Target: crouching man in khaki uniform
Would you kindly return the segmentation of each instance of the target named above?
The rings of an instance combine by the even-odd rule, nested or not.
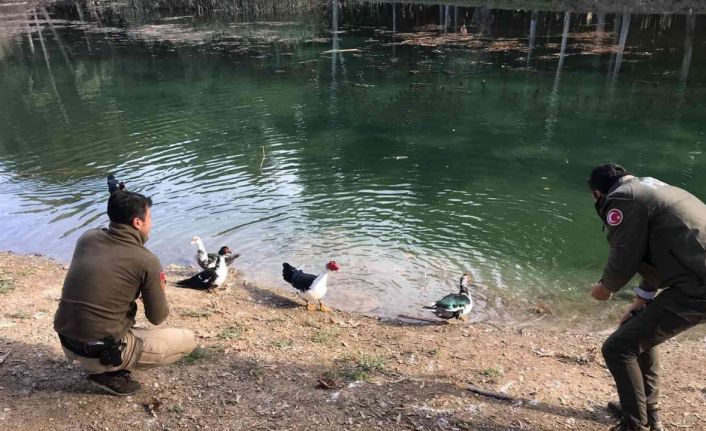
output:
[[[67,359],[78,361],[88,373],[89,382],[115,395],[130,395],[140,390],[140,384],[131,378],[131,370],[149,368],[173,363],[193,350],[196,346],[193,331],[175,328],[158,328],[146,329],[133,327],[137,310],[136,300],[141,297],[146,318],[154,325],[159,325],[168,317],[169,310],[165,295],[166,278],[158,258],[144,247],[151,228],[151,199],[140,194],[126,191],[116,191],[110,197],[108,202],[109,228],[89,230],[79,238],[63,287],[60,303],[54,321],[54,328],[58,334]]]
[[[607,230],[610,252],[601,280],[592,286],[592,296],[599,300],[608,300],[636,274],[642,276],[642,282],[635,290],[636,298],[622,318],[620,327],[605,341],[602,350],[605,361],[616,383],[621,404],[610,403],[608,408],[622,413],[622,421],[613,429],[625,431],[664,431],[659,412],[660,367],[657,345],[701,323],[706,322],[706,205],[690,193],[650,177],[640,178],[631,175],[621,166],[611,163],[596,167],[588,180],[597,210]]]

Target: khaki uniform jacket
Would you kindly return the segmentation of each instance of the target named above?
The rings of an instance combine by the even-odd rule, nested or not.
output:
[[[155,325],[162,323],[169,313],[163,285],[166,281],[158,258],[143,246],[146,239],[130,225],[111,223],[107,229],[92,229],[83,234],[78,240],[63,287],[59,307],[55,315],[54,328],[57,333],[77,342],[100,340],[109,335],[119,341],[134,324],[137,310],[136,299],[141,296],[144,304],[145,314],[148,320]]]
[[[596,207],[608,230],[607,238],[610,245],[610,254],[603,272],[602,282],[608,290],[615,292],[625,285],[637,273],[643,275],[642,289],[651,290],[668,287],[678,290],[681,294],[693,297],[703,297],[706,293],[706,216],[706,205],[697,198],[684,190],[671,186],[653,178],[640,178],[629,176],[620,179],[603,199],[598,201]]]

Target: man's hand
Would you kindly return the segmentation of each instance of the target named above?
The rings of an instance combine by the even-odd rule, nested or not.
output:
[[[618,324],[621,325],[634,316],[634,312],[640,309],[646,305],[648,301],[642,298],[636,297],[626,311],[622,316]]]
[[[604,301],[609,300],[612,296],[612,294],[600,281],[592,285],[591,296],[595,299],[600,301]]]

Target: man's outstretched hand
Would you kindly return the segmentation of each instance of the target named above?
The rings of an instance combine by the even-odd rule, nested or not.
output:
[[[621,325],[640,312],[645,306],[648,302],[647,300],[637,297],[636,297],[628,308],[624,313],[619,321],[619,325]]]
[[[604,301],[609,300],[612,296],[612,292],[610,291],[599,281],[599,282],[592,284],[591,295],[595,300]]]

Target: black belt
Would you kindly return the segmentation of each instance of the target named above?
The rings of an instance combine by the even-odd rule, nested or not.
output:
[[[93,358],[98,359],[102,365],[107,365],[120,366],[122,363],[121,355],[123,344],[122,342],[116,342],[112,336],[107,337],[102,340],[82,343],[76,341],[59,334],[60,341],[63,347],[75,354],[87,358]]]
[[[77,342],[59,334],[59,338],[62,346],[73,353],[80,356],[88,358],[100,358],[100,351],[88,352],[85,347],[86,343]]]

